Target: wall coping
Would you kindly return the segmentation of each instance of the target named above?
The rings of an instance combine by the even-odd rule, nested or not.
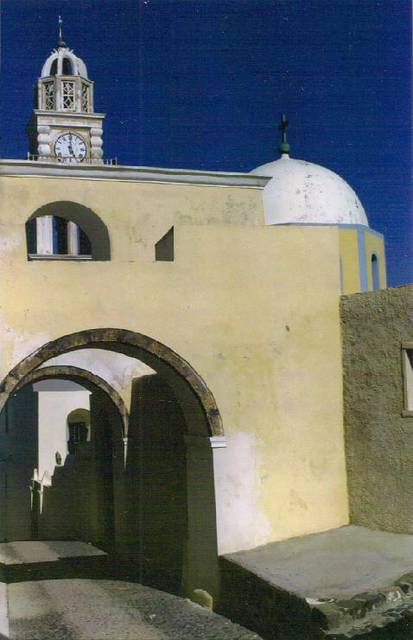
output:
[[[26,160],[1,159],[0,164],[0,177],[14,177],[19,176],[87,179],[141,182],[180,183],[198,185],[242,187],[246,188],[263,189],[270,179],[269,177],[260,177],[254,174],[233,172],[218,172],[138,166],[116,165],[102,165],[80,164],[75,166],[58,164],[53,162]]]

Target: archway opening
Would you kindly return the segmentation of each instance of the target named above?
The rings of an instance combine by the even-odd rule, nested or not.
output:
[[[142,334],[116,329],[96,329],[66,336],[45,345],[14,368],[3,382],[3,402],[27,380],[57,366],[59,358],[73,359],[72,366],[79,363],[75,360],[88,351],[113,354],[145,363],[152,370],[150,374],[130,378],[129,415],[123,421],[123,435],[112,449],[113,455],[122,457],[122,464],[114,473],[113,492],[115,539],[116,553],[124,558],[124,575],[170,591],[190,594],[194,588],[203,588],[216,595],[218,574],[213,466],[210,437],[223,435],[220,416],[213,397],[205,383],[186,361],[164,345]]]
[[[122,452],[123,420],[117,406],[101,384],[87,380],[85,384],[79,384],[82,375],[61,374],[54,377],[50,367],[43,373],[41,368],[22,382],[8,400],[0,415],[3,450],[9,453],[0,460],[0,472],[7,480],[0,496],[0,510],[3,515],[0,525],[0,533],[2,541],[31,540],[81,540],[111,552],[115,545],[115,520],[113,489],[115,471],[113,461],[116,444],[120,461]]]

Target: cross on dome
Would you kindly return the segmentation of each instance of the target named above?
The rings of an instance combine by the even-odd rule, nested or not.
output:
[[[328,168],[309,162],[289,157],[290,147],[287,138],[288,119],[283,112],[280,118],[279,129],[281,133],[281,140],[279,146],[281,158],[258,167],[251,172],[260,176],[266,176],[270,178],[264,189],[263,196],[266,224],[323,224],[368,226],[368,220],[363,207],[357,195],[346,181]]]
[[[281,141],[279,146],[279,150],[282,155],[289,155],[290,151],[290,146],[287,140],[287,135],[288,121],[285,113],[282,112],[280,122],[279,129],[281,132]]]
[[[63,32],[62,30],[63,22],[62,18],[59,14],[58,18],[59,30],[59,36],[58,47],[66,48],[67,46],[64,40],[63,39]]]

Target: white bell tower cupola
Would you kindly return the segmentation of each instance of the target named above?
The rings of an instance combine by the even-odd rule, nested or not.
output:
[[[30,154],[35,160],[68,163],[103,163],[103,126],[104,114],[94,112],[93,82],[89,79],[86,66],[82,59],[76,56],[63,40],[61,19],[59,16],[59,38],[58,45],[44,63],[37,85],[37,107],[34,111],[29,128],[30,144]]]

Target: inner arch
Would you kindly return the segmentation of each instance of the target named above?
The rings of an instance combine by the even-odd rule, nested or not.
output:
[[[26,376],[46,361],[64,353],[80,349],[91,348],[106,349],[119,352],[137,358],[162,375],[171,386],[181,402],[185,412],[191,414],[193,430],[201,436],[203,429],[202,423],[206,422],[209,436],[223,436],[222,420],[213,395],[200,375],[192,368],[190,364],[170,348],[154,339],[139,333],[122,329],[108,328],[101,328],[82,331],[64,336],[45,344],[14,367],[2,382],[0,397],[0,411],[9,396]]]

